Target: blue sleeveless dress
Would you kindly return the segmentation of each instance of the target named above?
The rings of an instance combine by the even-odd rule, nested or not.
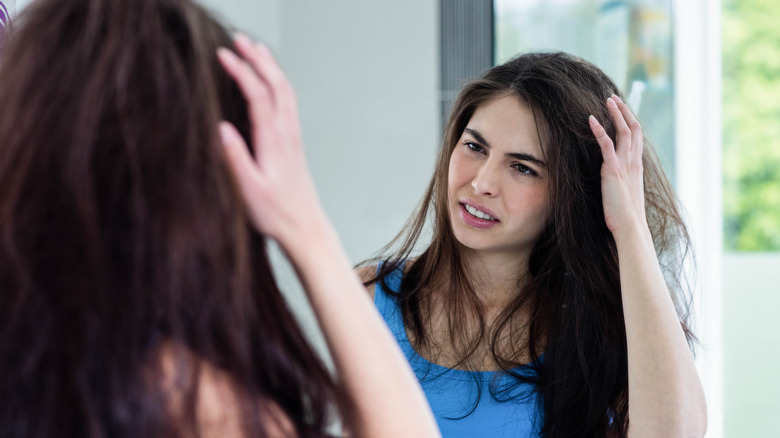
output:
[[[418,355],[412,346],[405,332],[400,308],[396,299],[385,291],[379,282],[375,284],[375,304],[402,349],[414,371],[430,404],[443,438],[474,438],[479,437],[500,438],[537,437],[541,418],[538,412],[537,396],[530,384],[518,383],[511,377],[499,372],[472,372],[447,368],[435,364]],[[403,272],[403,266],[386,278],[387,285],[394,291],[399,291]],[[496,396],[491,395],[491,387]]]

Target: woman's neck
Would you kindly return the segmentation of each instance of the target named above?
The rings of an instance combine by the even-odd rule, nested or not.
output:
[[[463,261],[470,275],[474,289],[481,300],[485,310],[490,314],[496,314],[502,311],[511,301],[515,299],[525,283],[528,270],[528,257],[515,254],[479,252],[467,249],[462,252]]]
[[[497,322],[517,298],[525,284],[528,270],[527,259],[514,254],[480,253],[462,247],[461,256],[475,293],[480,303],[478,309],[458,310],[445,292],[456,286],[450,282],[453,277],[446,268],[439,272],[425,319],[427,336],[433,341],[417,346],[412,332],[407,329],[407,335],[420,355],[433,362],[446,367],[486,371],[501,369],[494,358],[492,348],[496,347],[501,358],[519,363],[528,363],[531,357],[522,342],[518,343],[518,339],[528,339],[527,324],[530,307],[526,305],[514,312],[508,326]],[[493,344],[493,335],[498,335],[497,344]],[[495,324],[502,324],[501,334],[495,331],[500,327]],[[472,350],[469,346],[474,346],[476,341],[476,349]],[[482,333],[482,327],[488,331]],[[457,339],[454,343],[453,336]]]

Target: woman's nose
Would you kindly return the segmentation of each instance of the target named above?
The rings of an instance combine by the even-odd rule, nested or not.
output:
[[[499,181],[498,169],[496,169],[489,162],[485,162],[479,169],[472,182],[472,186],[476,193],[476,194],[489,197],[493,197],[498,195],[500,186]]]

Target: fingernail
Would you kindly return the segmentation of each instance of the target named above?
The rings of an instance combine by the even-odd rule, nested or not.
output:
[[[232,51],[228,49],[220,46],[217,50],[217,55],[219,59],[226,63],[231,64],[235,64],[236,58]]]
[[[615,94],[614,93],[611,97],[617,102],[622,102],[622,101],[619,96],[618,96]]]
[[[237,32],[234,37],[235,42],[243,45],[247,47],[248,47],[252,46],[252,42],[250,38],[245,34],[241,32]]]
[[[589,118],[589,123],[594,126],[598,126],[599,124],[598,120],[592,115],[590,115]]]
[[[607,99],[607,106],[611,108],[617,108],[617,104],[616,103],[613,99],[612,97],[611,97]]]
[[[233,134],[232,130],[228,123],[228,122],[223,121],[219,123],[219,129],[222,142],[224,146],[228,146],[232,144]]]

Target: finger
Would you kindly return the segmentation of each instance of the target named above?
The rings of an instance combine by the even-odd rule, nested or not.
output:
[[[255,44],[244,34],[240,33],[236,35],[235,42],[236,46],[240,53],[251,65],[262,79],[268,83],[275,104],[284,111],[291,111],[294,116],[297,111],[295,104],[295,99],[294,92],[285,75],[273,56],[269,48],[261,43]]]
[[[259,151],[263,146],[261,124],[267,122],[270,126],[273,113],[271,98],[268,86],[262,81],[251,67],[234,53],[228,49],[220,48],[217,53],[221,63],[230,76],[235,80],[247,101],[252,127],[253,148],[255,155],[259,156]]]
[[[235,39],[236,46],[239,51],[246,59],[268,87],[270,97],[273,101],[273,108],[282,116],[281,120],[285,130],[292,135],[297,136],[301,133],[298,124],[299,120],[295,95],[294,91],[283,72],[274,58],[267,46],[260,44],[253,44],[247,36],[239,33]]]
[[[641,164],[642,154],[644,143],[643,133],[641,125],[635,117],[629,107],[616,96],[613,96],[617,102],[620,110],[625,120],[627,125],[631,131],[631,161],[638,164]]]
[[[275,88],[274,84],[270,82],[270,78],[263,74],[264,65],[265,61],[259,47],[254,45],[248,36],[241,33],[237,33],[234,39],[234,43],[237,51],[251,67],[262,81],[266,83],[270,90],[272,99],[276,100],[275,95],[274,97]]]
[[[248,151],[247,146],[243,138],[235,127],[230,122],[222,121],[219,125],[220,134],[229,166],[238,184],[245,201],[251,193],[256,192],[256,188],[260,183],[260,179],[256,165]]]
[[[614,96],[607,99],[607,108],[612,118],[616,133],[616,153],[619,160],[625,163],[627,163],[629,159],[631,147],[631,132],[624,118],[622,113],[618,107]]]
[[[281,69],[268,48],[268,47],[260,43],[255,44],[244,34],[238,33],[235,38],[236,47],[241,55],[247,60],[263,79],[267,81],[275,91],[279,90],[287,85],[287,81]]]
[[[601,149],[604,163],[610,165],[617,165],[617,158],[615,148],[613,143],[603,127],[593,115],[590,115],[589,122],[590,127]]]

